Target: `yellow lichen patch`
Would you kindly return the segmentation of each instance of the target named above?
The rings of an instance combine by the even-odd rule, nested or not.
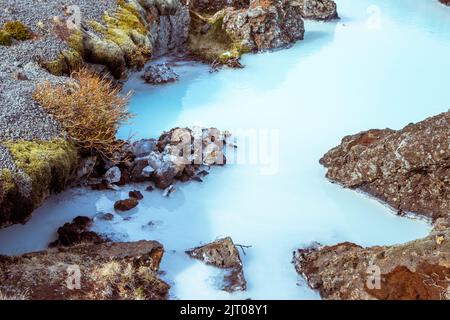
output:
[[[105,13],[103,18],[105,25],[97,24],[94,23],[94,30],[102,34],[107,41],[111,41],[117,44],[123,51],[127,61],[127,65],[133,68],[141,68],[151,55],[151,45],[147,36],[149,32],[135,2],[131,1],[132,2],[119,1],[119,7],[113,15]]]
[[[77,51],[71,49],[69,50],[65,50],[59,54],[57,59],[50,61],[42,62],[42,66],[49,72],[54,75],[60,76],[65,74],[69,74],[80,69],[83,65],[83,61],[80,55]]]
[[[10,34],[5,31],[0,29],[0,45],[5,46],[9,46],[13,43],[12,42]]]
[[[86,23],[96,32],[100,34],[106,33],[107,29],[105,26],[100,23],[96,21],[91,20]]]
[[[11,170],[7,169],[1,169],[0,172],[0,202],[7,194],[16,189],[16,185],[15,183],[13,174]]]
[[[30,197],[34,199],[38,203],[44,199],[50,191],[61,191],[64,187],[72,172],[77,163],[78,157],[77,150],[73,144],[62,139],[56,139],[51,141],[27,141],[7,142],[3,145],[8,148],[14,160],[17,169],[22,171],[30,177],[32,186]]]
[[[31,33],[29,30],[22,22],[18,21],[6,21],[3,26],[3,30],[8,33],[11,37],[16,39],[17,40],[22,41],[27,40],[31,38]]]
[[[168,291],[169,286],[158,278],[154,271],[144,265],[138,266],[134,266],[130,263],[124,263],[117,261],[112,261],[106,263],[97,265],[90,274],[90,278],[95,285],[104,290],[94,290],[98,291],[108,292],[109,296],[106,298],[113,299],[119,297],[131,300],[138,300],[157,299],[162,296]]]
[[[112,17],[109,14],[105,13],[104,18],[107,28],[119,28],[125,31],[137,30],[143,34],[147,33],[147,30],[145,26],[138,16],[137,17],[134,13],[123,7],[119,7]]]

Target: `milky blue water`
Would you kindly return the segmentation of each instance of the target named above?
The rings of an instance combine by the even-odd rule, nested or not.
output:
[[[450,9],[433,0],[339,0],[338,5],[341,21],[329,23],[306,22],[305,40],[286,50],[245,56],[242,61],[246,68],[239,70],[225,69],[216,73],[209,73],[208,67],[190,62],[178,62],[174,69],[181,75],[179,82],[163,86],[151,86],[142,82],[137,74],[125,86],[136,91],[130,107],[136,116],[130,124],[119,131],[120,138],[157,137],[163,131],[176,126],[214,126],[235,132],[238,137],[249,135],[251,140],[238,140],[240,156],[248,154],[244,161],[213,170],[203,183],[179,184],[171,198],[162,198],[160,192],[146,193],[139,207],[125,216],[117,214],[112,222],[97,222],[95,228],[113,235],[118,240],[152,239],[162,241],[167,251],[161,268],[166,271],[165,279],[174,285],[171,292],[173,298],[230,298],[229,294],[216,289],[220,272],[186,257],[184,250],[223,236],[231,236],[236,243],[253,246],[242,257],[248,285],[247,292],[233,294],[232,298],[261,298],[316,299],[319,295],[306,287],[291,265],[292,251],[316,241],[326,245],[348,240],[363,245],[378,245],[400,243],[422,237],[429,232],[430,226],[426,222],[397,217],[389,208],[363,195],[328,182],[318,161],[325,152],[337,144],[343,136],[371,128],[401,128],[405,125],[448,110],[450,105]],[[56,227],[79,214],[93,216],[97,212],[111,212],[115,200],[126,196],[128,187],[119,192],[87,192],[81,189],[70,190],[49,200],[26,225],[11,227],[0,231],[0,253],[16,254],[44,248],[53,237]]]

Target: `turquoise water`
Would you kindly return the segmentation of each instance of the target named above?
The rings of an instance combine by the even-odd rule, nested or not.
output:
[[[217,290],[216,282],[221,272],[185,257],[184,250],[223,236],[231,236],[236,243],[253,246],[242,256],[248,285],[247,292],[233,294],[233,298],[315,299],[319,296],[307,287],[297,275],[291,263],[292,251],[315,241],[325,244],[350,241],[365,245],[378,245],[400,243],[421,237],[429,233],[430,227],[426,222],[397,217],[386,207],[372,199],[328,182],[318,161],[325,152],[337,144],[343,136],[371,128],[399,128],[447,110],[450,106],[450,9],[432,0],[401,0],[391,1],[337,0],[341,21],[333,23],[306,22],[305,39],[287,50],[244,56],[245,69],[235,70],[227,69],[211,74],[206,66],[190,62],[179,62],[175,68],[182,78],[177,83],[156,87],[145,85],[136,74],[125,87],[136,91],[130,107],[136,115],[131,124],[121,129],[120,138],[156,137],[163,131],[176,126],[215,126],[236,133],[240,162],[216,169],[203,182],[179,185],[170,199],[162,198],[160,192],[146,193],[139,207],[127,215],[130,219],[117,215],[113,222],[97,222],[94,228],[111,234],[117,240],[155,239],[161,241],[167,251],[161,268],[167,272],[165,279],[173,284],[172,298],[229,298],[228,294]],[[101,211],[111,211],[115,200],[125,196],[127,188],[120,192],[95,192],[76,189],[51,198],[25,226],[14,226],[0,231],[0,253],[18,253],[41,249],[53,238],[56,227],[78,215],[93,215]],[[254,143],[243,139],[247,134]],[[155,222],[153,227],[147,227],[149,221]]]

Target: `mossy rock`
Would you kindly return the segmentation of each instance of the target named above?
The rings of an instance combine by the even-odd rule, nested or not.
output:
[[[27,26],[25,26],[22,22],[18,21],[6,21],[3,26],[3,30],[8,33],[11,37],[17,40],[22,41],[31,39],[32,34],[31,33]]]
[[[1,203],[5,196],[16,188],[16,184],[15,183],[13,174],[11,170],[7,169],[1,169],[0,172],[0,203]]]
[[[18,171],[2,170],[0,180],[1,184],[0,211],[0,226],[16,223],[24,222],[34,209],[41,205],[50,193],[62,191],[71,177],[75,169],[78,162],[78,155],[76,147],[70,142],[60,139],[49,141],[28,141],[8,142],[2,143],[10,152],[13,158]],[[20,175],[20,171],[29,178],[30,189],[21,187],[17,182]]]
[[[107,66],[111,73],[117,78],[121,78],[124,74],[126,70],[126,63],[123,51],[115,42],[108,40],[104,40],[99,38],[95,36],[86,37],[84,44],[85,52],[84,59],[89,62],[100,64]]]
[[[152,52],[152,45],[149,34],[145,11],[139,3],[133,0],[129,1],[118,0],[119,6],[115,12],[111,14],[105,12],[103,18],[103,22],[93,21],[87,21],[87,25],[90,26],[91,30],[79,29],[73,30],[67,42],[71,49],[64,52],[55,60],[42,63],[43,67],[53,74],[58,75],[70,74],[86,62],[97,64],[105,65],[114,77],[121,78],[125,75],[127,68],[138,69],[142,68],[149,59]]]
[[[41,67],[43,67],[52,74],[57,76],[68,75],[75,71],[79,70],[83,64],[83,60],[78,52],[72,49],[68,50],[65,50],[59,55],[57,59],[51,61],[43,62]]]
[[[112,17],[106,13],[103,18],[105,22],[108,29],[113,28],[119,28],[127,32],[132,30],[136,30],[145,35],[148,31],[144,22],[137,16],[135,12],[131,12],[131,11],[123,7],[119,7]]]
[[[10,34],[5,31],[0,29],[0,45],[5,46],[10,46],[12,44],[12,40]]]
[[[24,196],[20,194],[17,184],[15,181],[15,175],[16,173],[8,169],[0,169],[0,228],[11,224],[23,222],[30,212],[31,212],[32,208],[30,204]]]
[[[196,56],[205,62],[210,63],[214,62],[216,63],[225,64],[229,61],[239,59],[241,55],[249,51],[248,49],[241,45],[241,39],[235,39],[223,29],[223,22],[226,11],[225,9],[210,17],[204,16],[191,11],[191,31],[188,44],[190,51]]]

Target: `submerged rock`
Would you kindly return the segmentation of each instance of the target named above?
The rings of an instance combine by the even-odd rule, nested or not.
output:
[[[114,219],[114,215],[111,213],[101,213],[97,215],[97,218],[103,220],[108,221],[112,221]]]
[[[229,272],[225,277],[222,289],[229,292],[240,291],[246,290],[247,286],[243,271],[243,267],[238,250],[229,236],[215,241],[209,244],[192,249],[185,252],[191,257],[202,261],[208,264],[227,270]]]
[[[298,4],[301,10],[301,14],[304,19],[309,19],[325,21],[334,20],[339,18],[337,11],[337,7],[335,2],[331,0],[298,0]]]
[[[143,78],[147,83],[154,84],[163,84],[171,82],[177,81],[179,77],[167,64],[158,64],[156,65],[151,65],[146,68]]]
[[[168,197],[177,190],[176,189],[173,185],[171,185],[165,189],[163,193],[164,198],[165,197]]]
[[[106,241],[104,238],[95,232],[89,230],[92,224],[92,219],[88,217],[79,216],[74,218],[71,223],[66,223],[58,229],[58,239],[49,244],[49,248],[65,246],[66,247],[72,246],[81,243],[94,243],[98,244]]]
[[[119,200],[115,202],[114,206],[115,210],[120,211],[128,211],[136,207],[139,203],[137,199],[132,197],[129,198],[124,200]]]
[[[297,271],[305,277],[311,287],[318,290],[323,298],[330,299],[450,299],[450,289],[448,281],[450,273],[450,114],[449,111],[415,124],[411,124],[400,130],[371,130],[343,138],[341,145],[331,150],[321,159],[321,163],[328,168],[327,177],[343,186],[362,190],[389,204],[401,213],[410,212],[430,218],[434,224],[433,231],[425,238],[400,245],[364,248],[352,243],[346,243],[320,248],[299,249],[294,256],[294,263]]]
[[[133,190],[129,192],[129,196],[130,198],[134,198],[138,200],[142,200],[144,197],[140,191],[137,190]]]
[[[95,232],[89,230],[92,224],[92,219],[88,217],[82,216],[78,216],[70,223],[66,223],[61,227],[57,231],[58,235],[58,239],[49,244],[49,247],[72,246],[81,243],[93,243],[98,244],[106,241],[107,240]]]
[[[91,299],[95,300],[140,299],[160,300],[168,298],[169,286],[158,277],[157,273],[164,251],[163,246],[155,241],[139,241],[126,243],[81,244],[68,248],[56,248],[15,257],[0,256],[0,293],[2,297],[44,300],[80,300]]]

